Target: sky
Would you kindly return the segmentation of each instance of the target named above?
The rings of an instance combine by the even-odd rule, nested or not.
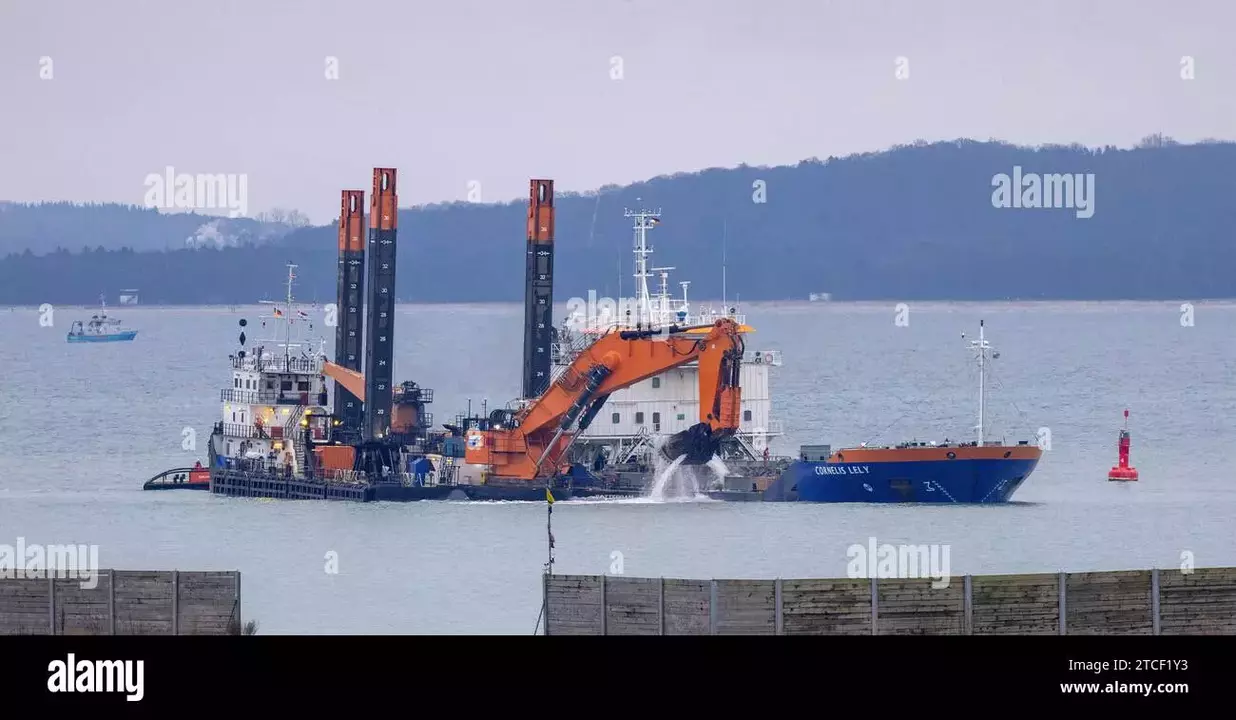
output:
[[[552,178],[559,194],[714,167],[793,164],[805,158],[875,151],[916,140],[999,139],[1020,144],[1070,143],[1127,147],[1158,131],[1187,143],[1207,138],[1236,139],[1236,4],[1222,0],[717,0],[345,0],[0,0],[0,200],[147,203],[150,174],[225,174],[244,179],[246,215],[279,207],[299,210],[319,225],[337,218],[341,189],[371,189],[372,167],[397,167],[399,206],[467,200],[489,202],[524,199],[530,178]]]

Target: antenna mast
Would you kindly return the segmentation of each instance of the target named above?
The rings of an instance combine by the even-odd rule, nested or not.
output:
[[[722,311],[723,315],[727,314],[728,307],[727,300],[726,277],[726,270],[727,226],[727,220],[723,219],[723,276],[722,280],[723,302],[723,307]]]
[[[646,257],[654,251],[647,245],[646,231],[660,222],[660,211],[641,210],[637,211],[628,210],[623,213],[625,217],[635,218],[634,231],[634,250],[636,257],[636,277],[637,323],[643,327],[649,327],[651,320],[651,298],[647,281],[650,275]]]
[[[292,316],[292,304],[293,300],[292,289],[293,279],[295,278],[294,269],[299,266],[295,264],[287,263],[288,270],[286,307],[284,316],[285,334],[285,368],[288,367],[288,362],[290,359],[290,331]]]
[[[980,333],[978,341],[970,341],[970,348],[978,350],[979,370],[979,419],[977,427],[977,446],[982,447],[984,443],[985,423],[985,365],[987,352],[991,349],[991,345],[985,340],[984,321],[980,320]]]

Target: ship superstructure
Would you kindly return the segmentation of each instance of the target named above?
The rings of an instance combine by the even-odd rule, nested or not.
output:
[[[588,300],[588,308],[580,313],[578,308],[561,322],[551,354],[554,378],[592,341],[611,329],[652,329],[678,326],[707,326],[724,317],[735,321],[746,333],[751,330],[736,303],[694,308],[688,300],[689,281],[679,281],[681,295],[671,295],[669,274],[675,267],[653,267],[648,259],[653,252],[647,233],[661,223],[660,210],[627,210],[624,215],[633,220],[634,297],[610,302]],[[613,393],[601,414],[575,442],[572,458],[591,467],[646,462],[661,439],[685,430],[697,422],[699,413],[699,363],[693,362]],[[769,377],[771,369],[783,364],[780,350],[745,351],[741,368],[741,428],[720,446],[723,460],[760,460],[773,439],[782,435],[781,422],[773,417]],[[660,280],[655,293],[649,285],[649,280]]]
[[[240,320],[240,349],[229,357],[232,384],[220,391],[221,417],[214,427],[210,443],[211,465],[223,467],[235,460],[292,475],[302,473],[307,463],[306,435],[316,440],[326,439],[330,417],[326,378],[323,373],[324,339],[316,347],[301,337],[314,328],[311,317],[294,303],[292,291],[296,265],[289,263],[285,302],[260,301],[271,310],[259,317],[264,335],[251,349],[246,349],[246,320]]]

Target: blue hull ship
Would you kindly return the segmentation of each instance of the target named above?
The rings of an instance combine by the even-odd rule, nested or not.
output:
[[[116,342],[131,341],[135,339],[138,331],[133,330],[120,332],[101,334],[74,334],[70,333],[67,337],[67,342],[72,343],[105,342]]]
[[[105,299],[101,296],[101,309],[99,313],[92,316],[90,320],[84,323],[80,321],[74,321],[66,338],[69,343],[121,342],[134,340],[137,334],[137,330],[124,329],[119,320],[107,316]]]
[[[1036,468],[1042,452],[1040,448],[1023,443],[1015,446],[970,444],[966,445],[907,446],[895,448],[853,448],[837,452],[824,461],[795,461],[764,493],[764,501],[902,503],[956,503],[975,504],[1007,502]]]
[[[985,372],[989,349],[981,321],[979,339],[970,343],[971,349],[976,350],[979,369],[979,412],[976,441],[971,442],[907,443],[891,447],[852,447],[833,452],[826,446],[802,446],[798,460],[793,462],[760,493],[756,487],[751,494],[765,501],[904,503],[951,503],[984,504],[1007,502],[1035,469],[1042,455],[1042,449],[1025,441],[1012,445],[985,441]]]

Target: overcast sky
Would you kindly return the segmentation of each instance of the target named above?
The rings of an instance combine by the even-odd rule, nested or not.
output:
[[[1055,142],[1129,146],[1146,134],[1161,131],[1182,141],[1236,137],[1236,3],[1218,0],[567,0],[106,0],[0,0],[0,199],[144,202],[148,173],[247,173],[249,215],[273,207],[298,208],[319,224],[336,217],[342,188],[369,189],[373,166],[398,167],[400,206],[468,198],[469,182],[478,182],[482,202],[523,198],[529,177],[553,177],[558,190],[583,190],[715,166],[792,164],[804,158],[876,150],[917,139],[996,138],[1027,144]],[[1182,79],[1182,56],[1193,57],[1193,80]],[[908,59],[908,78],[897,79],[897,57]],[[337,58],[337,79],[327,79],[328,57]]]

